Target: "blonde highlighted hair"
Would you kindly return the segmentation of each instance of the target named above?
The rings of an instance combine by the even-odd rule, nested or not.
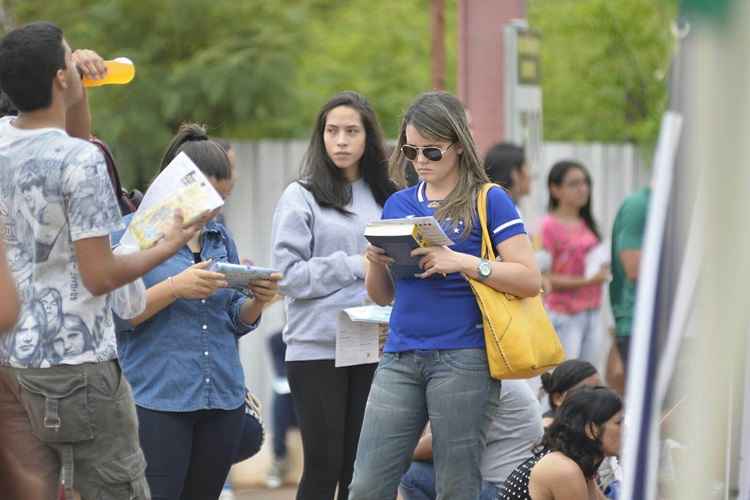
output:
[[[400,149],[406,142],[406,126],[410,125],[417,129],[420,135],[438,141],[445,141],[455,145],[454,150],[461,151],[458,157],[458,183],[452,191],[443,201],[435,214],[437,219],[443,221],[450,220],[452,227],[459,227],[459,223],[463,221],[463,230],[462,237],[466,237],[473,228],[478,193],[483,184],[490,182],[478,154],[477,149],[469,128],[465,109],[456,97],[446,92],[432,91],[419,95],[407,110],[402,121],[397,143],[390,160],[391,175],[402,186],[406,185],[405,168],[407,161]]]

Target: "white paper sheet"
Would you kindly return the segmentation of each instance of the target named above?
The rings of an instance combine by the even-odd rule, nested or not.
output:
[[[349,308],[340,312],[337,319],[338,325],[336,339],[335,366],[340,367],[375,363],[379,362],[381,346],[381,333],[383,329],[383,325],[387,325],[390,317],[391,307],[383,307],[375,305],[369,305],[360,307]]]
[[[604,267],[610,265],[611,257],[610,245],[606,242],[603,242],[592,248],[586,256],[585,278],[591,278],[595,275]]]

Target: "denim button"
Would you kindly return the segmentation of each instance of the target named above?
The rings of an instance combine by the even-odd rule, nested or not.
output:
[[[203,330],[207,330],[207,326],[205,323],[202,327]]]
[[[205,381],[206,383],[210,383],[210,378],[206,378]]]
[[[204,351],[204,356],[208,356],[209,354],[209,352],[208,351]]]

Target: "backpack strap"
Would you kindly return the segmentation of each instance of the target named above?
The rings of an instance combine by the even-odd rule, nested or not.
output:
[[[109,177],[122,214],[125,215],[137,211],[137,204],[133,202],[130,195],[122,186],[117,167],[110,149],[105,143],[96,137],[91,137],[90,142],[99,148],[103,155],[106,163]]]

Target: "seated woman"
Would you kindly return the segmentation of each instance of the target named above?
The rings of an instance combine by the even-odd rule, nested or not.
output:
[[[595,386],[602,385],[601,379],[595,367],[590,363],[586,361],[578,359],[572,359],[564,362],[559,365],[553,371],[541,375],[542,387],[547,394],[550,409],[543,414],[543,421],[544,427],[548,427],[552,422],[568,391],[583,386]]]
[[[568,394],[559,409],[555,419],[546,430],[541,442],[532,457],[518,467],[507,479],[499,498],[505,500],[602,500],[606,498],[596,483],[597,470],[606,457],[619,455],[623,408],[621,398],[608,387],[579,387]]]

